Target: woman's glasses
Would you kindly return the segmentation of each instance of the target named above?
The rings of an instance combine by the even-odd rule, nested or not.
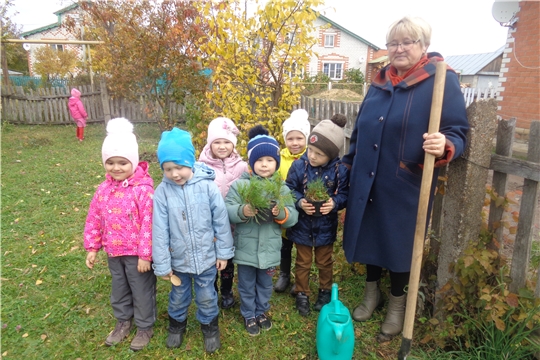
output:
[[[402,50],[405,51],[410,50],[414,44],[420,41],[420,39],[419,39],[415,41],[410,40],[406,40],[401,43],[392,42],[386,44],[386,47],[388,51],[397,51],[397,50],[401,45]]]

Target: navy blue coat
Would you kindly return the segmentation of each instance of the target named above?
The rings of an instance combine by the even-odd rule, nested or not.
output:
[[[301,158],[293,162],[287,176],[286,184],[291,190],[296,200],[296,207],[299,213],[298,223],[287,230],[287,238],[297,244],[316,247],[332,244],[336,239],[338,220],[337,212],[345,207],[347,203],[348,189],[348,180],[349,174],[348,170],[337,157],[324,166],[320,167],[312,167],[309,163],[306,151]],[[299,201],[304,198],[305,189],[306,183],[318,177],[322,178],[327,188],[328,194],[332,197],[335,204],[334,208],[329,214],[318,217],[307,215],[299,205]]]
[[[422,135],[427,132],[434,84],[435,64],[429,62],[424,68],[429,77],[412,85],[406,79],[395,86],[389,81],[385,84],[372,84],[361,106],[351,138],[349,153],[343,157],[342,162],[351,166],[349,196],[344,227],[343,248],[348,261],[380,266],[395,272],[406,272],[410,270],[421,181],[424,156]],[[451,70],[447,70],[440,130],[454,150],[453,158],[460,156],[464,150],[468,128],[466,110],[457,75]],[[437,168],[432,178],[436,179],[438,173]]]

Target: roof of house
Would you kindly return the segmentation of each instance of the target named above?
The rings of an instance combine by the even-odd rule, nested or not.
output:
[[[358,40],[366,44],[371,47],[375,50],[380,50],[380,48],[359,36],[347,29],[333,21],[326,17],[320,14],[319,13],[319,18],[324,21],[329,23],[334,27],[340,30]]]
[[[486,53],[463,55],[459,55],[449,56],[445,58],[445,62],[462,75],[475,75],[481,71],[485,67],[502,54],[505,47],[503,46],[495,51],[490,53]]]
[[[76,8],[79,7],[79,3],[74,3],[57,11],[53,13],[58,16],[57,17],[57,22],[56,22],[52,24],[46,25],[39,28],[28,31],[21,34],[21,37],[26,37],[32,35],[52,29],[61,25],[61,15],[66,12]]]

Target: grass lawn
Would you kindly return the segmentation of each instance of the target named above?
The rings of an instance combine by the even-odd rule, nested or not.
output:
[[[305,319],[295,311],[294,300],[289,294],[273,294],[270,313],[275,327],[253,339],[245,332],[238,304],[238,295],[235,288],[236,307],[220,311],[220,323],[222,348],[211,357],[204,352],[200,327],[195,318],[195,303],[189,308],[188,329],[182,348],[171,350],[165,347],[168,322],[167,307],[170,284],[158,278],[158,317],[151,342],[147,348],[137,354],[128,349],[130,339],[114,347],[105,347],[104,340],[115,324],[109,300],[111,282],[105,255],[100,251],[94,270],[86,269],[82,235],[89,203],[98,184],[104,180],[104,171],[101,160],[101,148],[105,132],[103,125],[91,125],[86,128],[85,141],[81,143],[75,138],[75,126],[16,126],[8,124],[2,127],[1,142],[1,215],[2,250],[1,255],[1,354],[4,359],[120,359],[139,358],[168,359],[317,359],[315,336],[318,312],[313,312]],[[370,322],[354,323],[356,339],[354,359],[396,359],[401,340],[399,336],[387,344],[379,344],[374,340],[386,310],[378,311]],[[354,272],[344,259],[340,244],[336,243],[335,281],[340,285],[340,298],[349,309],[356,307],[362,297],[364,277]],[[162,177],[155,155],[160,133],[157,126],[142,124],[135,127],[141,159],[150,161],[150,172],[157,187]],[[441,358],[423,350],[414,348],[409,359]],[[316,282],[312,282],[311,302],[315,303],[317,290]],[[417,339],[421,338],[422,329],[415,329]],[[311,279],[316,280],[317,273],[314,268]]]

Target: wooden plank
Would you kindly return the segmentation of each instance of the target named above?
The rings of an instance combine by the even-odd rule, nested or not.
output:
[[[522,160],[494,154],[491,156],[490,169],[503,173],[515,175],[523,178],[529,180],[536,181],[540,181],[540,164],[536,163],[526,160]],[[503,195],[504,193],[497,193]],[[529,150],[530,153],[530,147]]]
[[[498,125],[495,152],[498,156],[502,156],[505,158],[511,158],[515,130],[516,118],[512,118],[508,120],[501,120]],[[492,232],[499,243],[499,251],[501,251],[504,243],[502,239],[503,233],[503,227],[500,222],[505,209],[501,206],[497,207],[494,201],[491,201],[488,222],[488,230]],[[505,169],[495,169],[491,165],[490,168],[494,169],[492,182],[493,191],[500,196],[504,196],[506,193],[507,181],[507,175]]]
[[[526,286],[527,274],[532,243],[532,229],[535,216],[535,210],[538,200],[538,180],[525,179],[519,214],[518,226],[513,250],[511,271],[510,274],[512,281],[509,287],[510,291],[517,293],[518,290]],[[527,160],[540,166],[540,121],[533,121],[530,126],[529,139],[529,144]]]

